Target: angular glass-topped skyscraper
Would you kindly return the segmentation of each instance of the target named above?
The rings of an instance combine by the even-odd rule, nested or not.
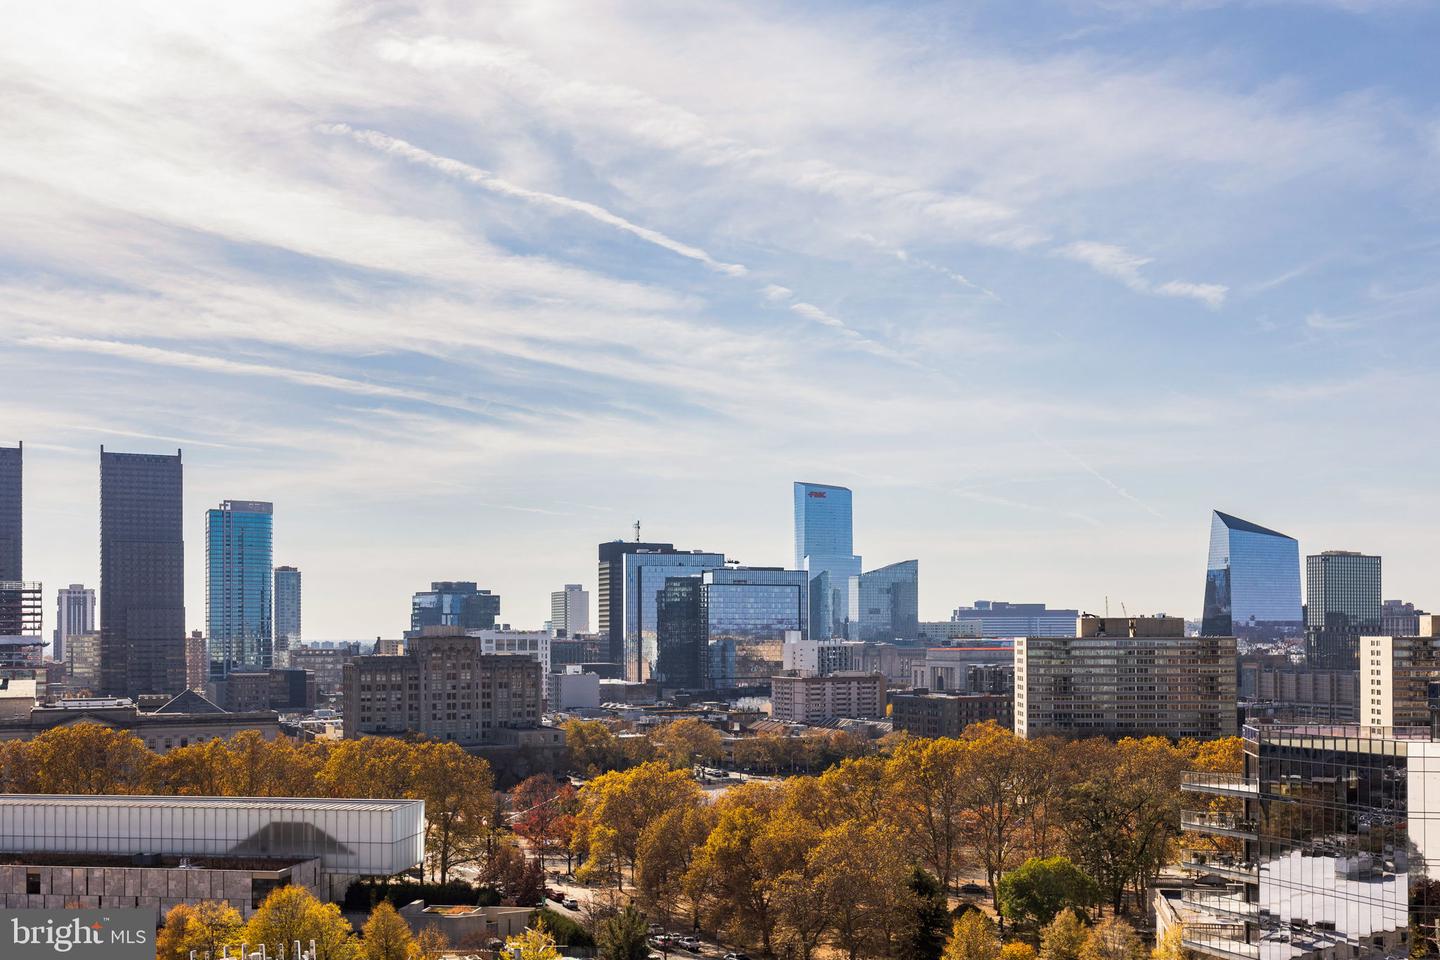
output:
[[[273,649],[272,559],[273,509],[271,502],[228,500],[207,512],[207,619],[212,676],[222,676],[237,668],[267,668],[272,665]]]
[[[1212,518],[1201,633],[1208,636],[1234,636],[1245,644],[1303,637],[1298,543],[1294,538],[1216,510]]]
[[[808,571],[811,581],[811,631],[814,638],[825,639],[845,635],[847,623],[859,618],[859,578],[861,574],[861,558],[853,554],[852,492],[846,487],[814,483],[794,482],[794,518],[795,568]],[[822,574],[828,578],[828,585],[815,583]]]

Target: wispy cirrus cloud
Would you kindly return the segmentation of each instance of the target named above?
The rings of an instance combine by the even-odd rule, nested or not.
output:
[[[1078,241],[1058,248],[1056,252],[1059,256],[1087,265],[1101,274],[1117,280],[1136,292],[1162,296],[1194,299],[1213,309],[1219,308],[1224,302],[1229,289],[1226,285],[1175,280],[1158,283],[1151,282],[1142,272],[1142,268],[1153,262],[1153,258],[1137,255],[1117,245],[1090,241]]]

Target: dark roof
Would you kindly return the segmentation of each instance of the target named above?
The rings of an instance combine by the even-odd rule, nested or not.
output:
[[[152,712],[162,714],[223,714],[228,712],[193,690],[186,690]]]
[[[1240,531],[1280,537],[1286,539],[1294,539],[1282,533],[1222,512],[1215,509],[1214,514],[1230,529]]]

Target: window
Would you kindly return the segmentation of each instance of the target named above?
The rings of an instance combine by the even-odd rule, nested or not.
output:
[[[27,870],[26,877],[26,893],[36,895],[41,894],[41,879],[39,870]]]

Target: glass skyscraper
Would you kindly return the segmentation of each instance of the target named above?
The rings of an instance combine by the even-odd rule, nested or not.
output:
[[[13,447],[0,447],[0,582],[14,582],[22,580],[22,500],[23,444]]]
[[[1304,631],[1301,606],[1298,542],[1291,537],[1216,510],[1213,514],[1207,568],[1201,634],[1207,636],[1235,636],[1244,645],[1286,639],[1298,639]]]
[[[670,577],[699,576],[706,571],[724,567],[726,558],[720,553],[674,551],[626,553],[621,558],[623,592],[623,659],[625,678],[632,681],[645,681],[652,677],[659,657],[658,634],[658,598]]]
[[[710,688],[706,624],[702,602],[702,581],[700,576],[681,576],[668,578],[657,602],[657,660],[653,677],[663,690],[704,690]]]
[[[1378,635],[1382,628],[1381,558],[1349,551],[1328,551],[1307,557],[1306,655],[1308,665],[1318,668],[1353,670],[1358,668],[1358,638],[1367,635]]]
[[[273,504],[262,501],[227,500],[206,513],[207,629],[212,676],[222,677],[235,669],[269,668],[273,662],[274,639],[273,622]]]
[[[862,574],[859,581],[859,641],[889,641],[898,638],[916,639],[919,634],[918,605],[918,560],[910,560],[888,565]]]
[[[187,688],[185,645],[183,514],[183,470],[180,452],[173,456],[107,452],[102,446],[100,496],[101,557],[100,570],[100,696],[134,697],[143,694],[177,694]]]
[[[738,568],[715,569],[703,574],[701,600],[709,653],[710,687],[722,689],[768,685],[771,677],[783,670],[783,644],[787,632],[798,632],[801,637],[809,636],[809,576],[807,571],[775,568]]]
[[[428,626],[459,627],[465,629],[493,629],[501,607],[501,596],[488,590],[479,590],[476,582],[468,581],[432,581],[430,591],[417,592],[412,596],[411,630],[417,632]]]
[[[279,566],[274,570],[274,605],[275,661],[278,666],[288,665],[288,652],[302,644],[302,574],[295,566]]]
[[[794,540],[795,568],[810,573],[812,595],[816,592],[815,579],[822,573],[829,576],[828,600],[822,597],[817,604],[820,611],[829,606],[830,620],[811,623],[816,639],[846,636],[846,623],[859,619],[858,579],[861,574],[861,558],[853,553],[853,529],[852,492],[846,487],[814,483],[794,482]]]

